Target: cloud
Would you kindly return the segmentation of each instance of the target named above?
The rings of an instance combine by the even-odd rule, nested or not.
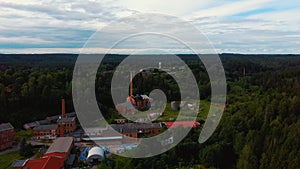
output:
[[[104,1],[90,0],[84,1],[76,0],[72,1],[62,0],[57,1],[51,0],[19,0],[17,1],[5,0],[0,1],[0,44],[1,52],[19,51],[26,52],[33,52],[44,51],[63,52],[63,50],[70,52],[78,52],[88,39],[95,31],[108,25],[115,22],[120,24],[107,32],[101,34],[101,41],[97,49],[107,49],[109,44],[118,37],[128,34],[135,29],[130,23],[132,18],[122,18],[145,12],[157,12],[176,16],[182,18],[191,23],[207,36],[218,52],[259,53],[263,53],[267,52],[274,53],[278,52],[285,53],[299,53],[300,17],[298,14],[300,10],[300,1],[294,0],[287,0],[283,1],[277,0],[209,0],[205,1],[189,0],[184,1],[180,0],[166,0],[162,1],[156,0],[151,1],[121,0],[110,0]],[[164,30],[166,29],[172,32],[176,32],[181,27],[180,23],[175,24],[171,27],[167,24],[169,20],[160,18],[160,27],[156,29]],[[116,51],[120,52],[131,51],[143,41],[136,39]],[[197,45],[193,32],[186,32],[185,37],[189,39],[190,43]],[[142,22],[138,29],[150,26]],[[159,43],[159,40],[154,38],[148,42]],[[174,45],[174,51],[184,51],[178,47],[178,48]],[[98,51],[91,48],[90,51]]]
[[[189,14],[193,11],[197,10],[201,7],[204,7],[212,2],[212,0],[204,0],[206,1],[200,0],[184,0],[186,1],[178,0],[153,0],[149,1],[143,0],[135,1],[137,0],[116,0],[114,3],[119,6],[128,9],[144,13],[154,13],[154,12],[171,15],[175,16],[179,16],[181,17]]]
[[[233,2],[225,3],[221,5],[219,4],[218,6],[212,7],[208,9],[200,10],[202,11],[192,13],[191,17],[193,18],[202,17],[222,17],[229,16],[233,15],[250,11],[262,8],[267,4],[276,1],[274,0],[252,0],[250,1],[244,0],[242,1],[237,1]]]
[[[37,38],[33,38],[25,36],[20,36],[18,37],[0,37],[0,43],[22,43],[26,42],[30,44],[37,44],[46,43],[48,42],[42,39]]]

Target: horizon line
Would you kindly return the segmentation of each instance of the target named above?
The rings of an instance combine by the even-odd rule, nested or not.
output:
[[[300,55],[300,53],[233,53],[229,52],[221,53],[174,53],[170,54],[162,53],[158,53],[138,54],[120,53],[75,53],[67,52],[69,53],[59,52],[48,52],[50,53],[44,52],[46,53],[0,53],[0,55],[49,55],[53,54],[70,55],[224,55],[228,54],[237,55]]]

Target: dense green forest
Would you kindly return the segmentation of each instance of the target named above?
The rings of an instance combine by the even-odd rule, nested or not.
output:
[[[226,74],[228,88],[227,105],[220,124],[211,138],[203,144],[198,144],[198,139],[201,129],[193,129],[187,137],[179,144],[169,151],[160,155],[144,159],[132,159],[114,156],[103,161],[99,166],[103,168],[200,168],[239,168],[243,169],[266,168],[288,168],[293,169],[300,168],[300,120],[299,116],[300,108],[300,55],[247,55],[223,54],[220,55]],[[41,119],[48,115],[58,114],[60,110],[60,97],[67,98],[67,111],[73,111],[71,86],[72,72],[77,56],[73,55],[52,54],[44,55],[4,55],[0,56],[0,122],[11,122],[17,129],[21,129],[23,123]],[[99,106],[107,119],[113,119],[115,110],[110,95],[110,84],[115,68],[126,56],[120,55],[110,55],[105,57],[104,61],[99,67],[96,83],[96,93],[101,93],[101,97],[98,97]],[[178,89],[174,80],[165,73],[159,73],[154,76],[143,78],[138,76],[134,78],[135,90],[144,93],[150,92],[154,84],[163,89],[167,94],[168,100],[178,99]],[[198,58],[192,55],[179,55],[189,66],[197,78],[201,99],[210,100],[210,84],[205,68]]]

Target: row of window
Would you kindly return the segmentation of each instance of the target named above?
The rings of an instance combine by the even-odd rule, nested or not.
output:
[[[36,135],[56,135],[56,133],[44,132],[40,132]]]
[[[126,136],[133,137],[133,135],[131,134],[126,134]]]
[[[6,139],[1,139],[1,142],[0,143],[3,144],[6,142],[10,142],[14,140],[13,138],[4,138]]]
[[[73,123],[64,123],[64,127],[73,127],[74,126]]]

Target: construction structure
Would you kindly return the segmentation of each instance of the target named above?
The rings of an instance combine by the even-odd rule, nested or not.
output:
[[[73,137],[60,137],[56,139],[51,145],[48,149],[45,154],[55,153],[60,152],[58,153],[63,153],[70,154],[71,150],[74,145],[74,141]]]
[[[26,127],[35,126],[33,129],[34,133],[34,138],[37,139],[55,139],[57,136],[62,137],[66,135],[64,134],[70,133],[75,131],[76,127],[76,119],[75,114],[69,114],[73,116],[69,117],[66,113],[65,106],[65,101],[63,98],[61,101],[61,115],[47,117],[46,120],[43,120],[44,123],[41,126],[38,121],[34,123],[33,121],[32,124],[27,124]]]
[[[54,141],[48,149],[47,151],[41,158],[37,159],[22,160],[22,161],[18,160],[14,163],[13,163],[12,167],[17,168],[21,167],[23,169],[58,169],[67,168],[70,166],[68,162],[70,158],[71,149],[73,148],[74,144],[74,142],[73,137],[59,137]]]
[[[88,155],[86,160],[89,165],[95,165],[97,164],[105,158],[103,149],[102,149],[99,147],[93,147],[89,150]]]
[[[58,135],[62,137],[66,134],[64,133],[69,133],[75,131],[76,127],[76,118],[74,117],[67,117],[66,114],[65,105],[65,101],[63,98],[61,102],[62,106],[62,114],[57,121],[58,127]]]
[[[85,137],[82,138],[83,141],[92,142],[103,145],[119,145],[125,143],[127,143],[133,141],[133,142],[137,141],[137,138],[141,138],[147,136],[151,136],[158,135],[162,130],[162,123],[121,123],[117,124],[112,124],[108,125],[104,128],[100,129],[95,128],[85,129],[89,131],[88,133],[87,131]]]
[[[61,112],[60,114],[52,116],[49,116],[44,119],[45,120],[40,120],[27,123],[26,122],[23,126],[24,129],[28,130],[32,129],[37,126],[42,125],[46,125],[56,123],[59,118],[61,117]],[[76,117],[76,113],[74,112],[69,112],[71,113],[66,113],[66,116],[69,117]]]
[[[180,126],[182,126],[184,128],[188,127],[191,128],[198,128],[200,127],[200,123],[196,121],[176,121],[174,122],[164,122],[162,123],[168,127],[166,128],[176,128]]]
[[[34,138],[35,139],[39,140],[40,139],[52,139],[52,140],[56,138],[57,137],[57,133],[58,125],[56,124],[51,124],[47,125],[40,125],[33,128]]]
[[[162,124],[160,123],[127,123],[123,124],[111,124],[110,126],[111,128],[127,137],[125,137],[123,138],[125,139],[129,137],[134,138],[141,138],[145,136],[154,135],[156,135],[160,133],[161,132]]]
[[[0,124],[0,151],[4,150],[8,148],[11,148],[13,145],[14,139],[15,141],[15,136],[14,127],[9,123],[4,123]]]
[[[130,74],[130,84],[129,95],[126,100],[126,102],[119,104],[117,104],[116,108],[120,114],[134,114],[137,112],[136,110],[144,111],[149,109],[151,106],[152,99],[146,95],[136,94],[134,96],[133,91],[133,82],[132,84],[133,77],[131,72]]]

